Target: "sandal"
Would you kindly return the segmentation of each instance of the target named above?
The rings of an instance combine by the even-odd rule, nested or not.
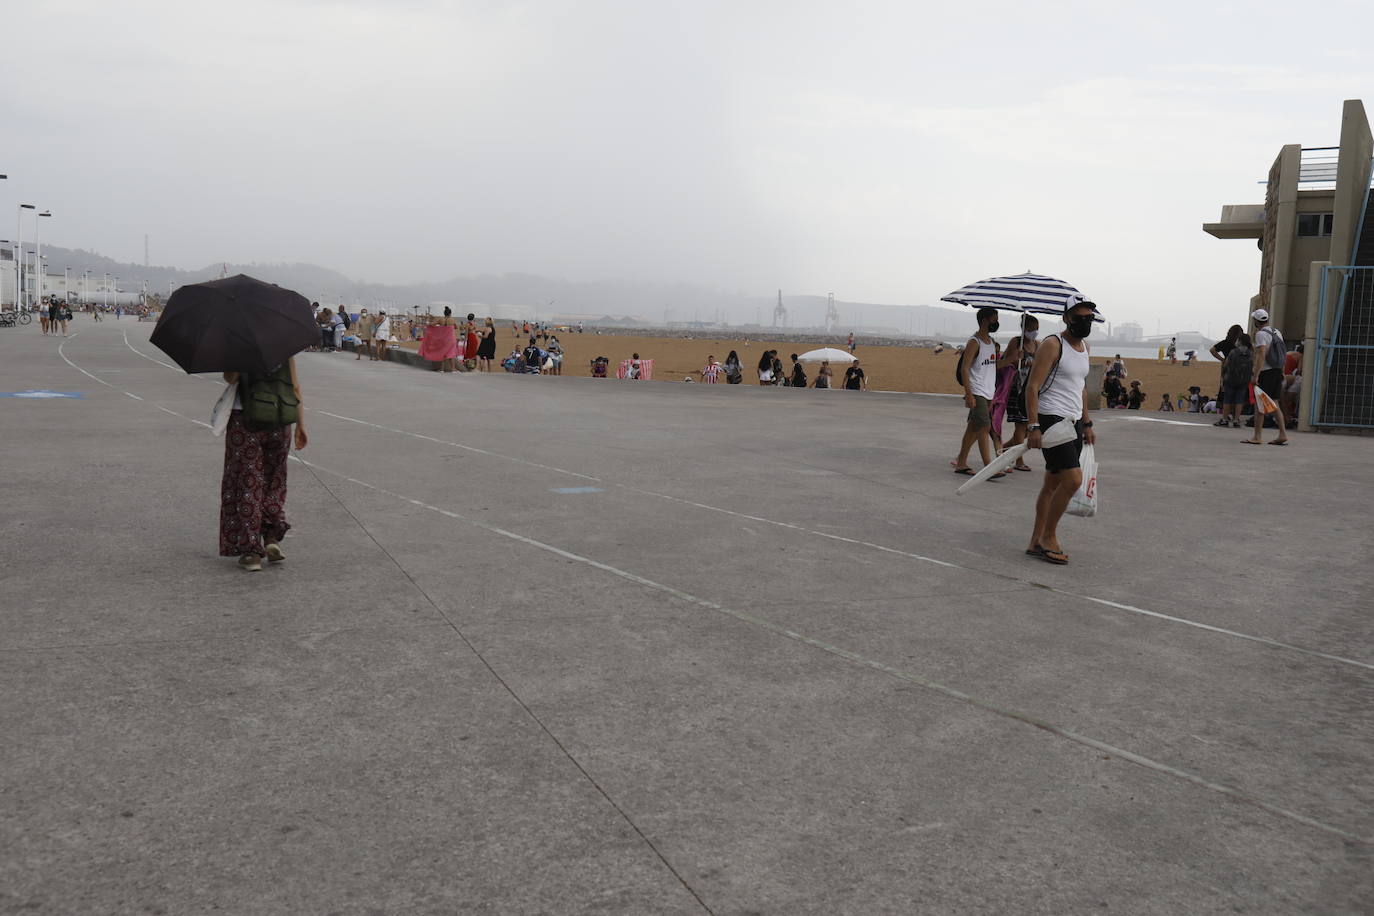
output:
[[[1287,439],[1280,440],[1272,440],[1266,444],[1272,445],[1279,446],[1285,446],[1289,443]]]
[[[1039,558],[1042,557],[1044,553],[1044,549],[1037,544],[1025,550],[1026,555]]]
[[[1247,439],[1245,440],[1240,440],[1241,444],[1259,445],[1262,443],[1255,441],[1251,439]]]
[[[1015,465],[1013,469],[1016,471],[1031,472],[1033,471],[1033,468],[1028,465]]]
[[[965,467],[963,468],[955,468],[954,473],[967,476],[975,476],[976,472],[970,467]]]
[[[991,475],[986,479],[991,480],[997,480],[1007,476],[1007,472],[1003,471],[999,471]]]
[[[1069,561],[1068,555],[1063,552],[1041,547],[1040,559],[1055,565],[1067,565]]]

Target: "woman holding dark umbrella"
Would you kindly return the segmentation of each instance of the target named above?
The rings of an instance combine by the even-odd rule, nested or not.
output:
[[[263,556],[276,563],[284,558],[279,544],[289,528],[285,515],[287,463],[293,438],[296,449],[303,449],[308,441],[303,422],[300,387],[293,355],[323,340],[309,301],[298,293],[243,275],[179,287],[171,296],[149,340],[189,373],[220,373],[233,388],[232,408],[223,428],[226,435],[224,470],[222,475],[219,555],[238,557],[240,566],[247,571],[260,571]]]
[[[243,400],[246,390],[264,377],[232,372],[224,373],[225,382],[239,386],[225,434],[225,456],[222,483],[219,552],[221,556],[236,556],[244,571],[261,571],[263,556],[274,564],[286,559],[279,544],[290,527],[286,519],[287,463],[293,439],[297,450],[305,448],[308,440],[303,421],[303,403],[293,358],[266,376],[281,384],[288,383],[296,398],[298,415],[295,423],[276,426],[251,425],[244,419]]]

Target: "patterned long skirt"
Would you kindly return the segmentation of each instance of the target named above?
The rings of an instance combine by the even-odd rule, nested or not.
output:
[[[289,529],[284,510],[287,491],[287,464],[293,432],[293,425],[267,429],[254,429],[244,424],[241,410],[233,410],[225,434],[225,460],[222,484],[219,552],[221,556],[265,556],[264,540],[279,542]]]

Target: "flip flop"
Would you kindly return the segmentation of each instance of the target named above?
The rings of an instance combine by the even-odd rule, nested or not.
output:
[[[1012,468],[1016,471],[1031,472],[1035,469],[1029,466],[1015,466]]]
[[[1041,548],[1040,558],[1047,562],[1056,565],[1067,565],[1069,561],[1068,556],[1061,552],[1042,547]]]
[[[1026,549],[1025,552],[1026,555],[1039,558],[1043,556],[1044,552],[1044,549],[1038,545],[1033,545],[1035,546]]]
[[[955,468],[954,473],[966,476],[975,476],[976,472],[970,467],[966,467],[964,468]]]
[[[1262,443],[1247,439],[1245,440],[1240,440],[1241,444],[1259,445]]]
[[[999,471],[989,476],[988,481],[1001,479],[1009,475],[1004,471]]]
[[[1285,439],[1283,440],[1272,440],[1266,444],[1277,446],[1286,446],[1289,440]]]

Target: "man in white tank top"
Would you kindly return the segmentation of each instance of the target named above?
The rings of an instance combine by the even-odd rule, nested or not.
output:
[[[1041,449],[1043,429],[1062,421],[1073,423],[1077,437],[1062,445],[1043,450],[1046,466],[1045,478],[1036,503],[1035,525],[1026,554],[1060,566],[1069,563],[1057,537],[1057,526],[1083,479],[1078,457],[1084,443],[1094,444],[1095,436],[1089,416],[1086,384],[1089,362],[1088,337],[1098,310],[1094,303],[1071,296],[1063,311],[1064,330],[1041,343],[1025,388],[1027,415],[1030,419],[1028,446]]]
[[[1000,355],[991,334],[998,329],[998,311],[990,306],[977,311],[978,329],[976,335],[969,340],[960,356],[960,373],[965,393],[965,403],[969,410],[968,420],[954,468],[956,473],[971,476],[974,472],[968,465],[968,455],[973,443],[977,441],[984,466],[992,460],[990,403],[994,396],[996,384],[996,362]],[[998,472],[991,479],[1004,477],[1006,472]]]

